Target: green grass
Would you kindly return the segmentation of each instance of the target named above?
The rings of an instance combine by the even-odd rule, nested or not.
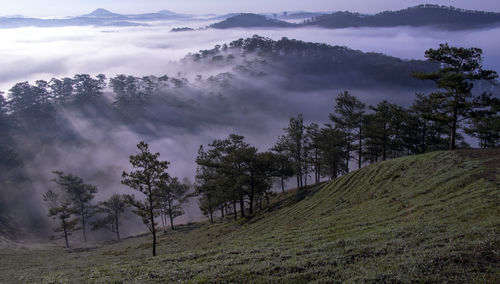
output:
[[[167,232],[159,237],[158,257],[150,257],[150,235],[144,235],[113,243],[100,244],[95,247],[69,250],[58,247],[46,247],[22,249],[4,249],[0,254],[0,282],[34,282],[57,283],[72,282],[109,283],[183,282],[188,283],[239,282],[277,282],[281,283],[326,282],[411,282],[498,283],[500,279],[500,151],[488,151],[438,152],[396,159],[372,165],[320,186],[299,192],[288,192],[277,197],[268,208],[252,218],[236,221],[228,220],[214,224],[191,224],[183,226],[176,232]]]

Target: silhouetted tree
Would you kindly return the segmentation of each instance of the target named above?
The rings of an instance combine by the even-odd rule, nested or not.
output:
[[[104,217],[97,220],[91,224],[93,225],[92,230],[97,230],[103,228],[108,230],[116,234],[117,239],[120,240],[119,222],[121,214],[124,212],[125,206],[125,200],[120,194],[114,194],[107,200],[99,203],[98,207],[96,212],[105,214]]]
[[[53,230],[56,232],[63,232],[63,236],[65,240],[66,247],[70,247],[69,246],[68,236],[72,234],[70,233],[79,229],[77,226],[79,219],[71,219],[72,215],[77,214],[77,210],[73,206],[72,202],[51,190],[50,190],[44,194],[43,199],[49,206],[48,216],[54,219],[58,219],[60,223],[58,227]]]
[[[280,142],[281,140],[280,138],[275,145],[271,150],[274,155],[272,156],[272,160],[274,164],[273,169],[274,169],[273,176],[279,178],[282,191],[283,193],[285,190],[285,181],[294,175],[294,170],[291,158],[287,153],[286,145]]]
[[[171,229],[174,230],[174,226],[173,221],[176,217],[180,216],[185,213],[182,209],[182,204],[186,202],[188,197],[189,186],[180,182],[177,177],[172,177],[168,183],[162,185],[160,189],[161,192],[160,201],[162,205],[162,211],[169,217]]]
[[[94,197],[98,189],[94,186],[89,184],[85,184],[82,178],[71,174],[66,174],[61,171],[54,171],[53,173],[58,176],[54,180],[61,188],[67,195],[79,216],[81,223],[84,240],[86,243],[86,227],[87,219],[94,214],[94,207],[90,205],[91,202]]]
[[[306,135],[308,143],[305,148],[310,152],[310,156],[311,164],[314,169],[314,179],[316,184],[320,182],[321,178],[321,156],[320,145],[321,135],[319,125],[315,123],[311,123],[310,125],[306,126]]]
[[[304,144],[305,128],[302,114],[300,114],[296,117],[290,117],[289,123],[288,127],[284,129],[286,134],[280,139],[283,141],[279,142],[286,147],[288,153],[292,160],[293,165],[297,181],[297,188],[304,188],[304,175],[303,171],[304,167],[303,163],[304,153]]]
[[[159,161],[159,153],[154,154],[150,152],[148,144],[142,141],[137,146],[140,152],[135,155],[130,156],[130,162],[135,170],[129,173],[125,172],[122,173],[122,183],[144,194],[146,198],[144,201],[136,199],[134,195],[124,195],[127,204],[132,207],[135,214],[141,217],[143,222],[153,235],[153,256],[156,256],[156,225],[155,218],[159,215],[161,207],[161,189],[169,181],[170,177],[166,170],[168,169],[169,161]]]
[[[60,79],[54,78],[52,78],[48,85],[49,89],[50,89],[51,97],[52,98],[57,102],[64,105],[65,104],[71,100],[73,93],[73,83],[74,83],[72,79],[67,77],[65,78]]]
[[[95,79],[90,76],[91,75],[85,74],[76,74],[73,79],[74,99],[75,97],[76,102],[81,103],[85,103],[94,101],[102,96],[102,91],[106,86],[106,79],[105,75],[101,74],[97,75]]]
[[[358,168],[361,168],[362,158],[363,121],[363,117],[365,110],[365,104],[360,101],[354,96],[345,91],[337,96],[335,100],[335,113],[330,115],[331,122],[334,122],[336,128],[344,132],[346,144],[346,151],[347,155],[346,160],[346,167],[349,172],[349,161],[351,158],[351,151],[353,150],[354,142],[357,138],[358,142]]]
[[[438,49],[430,49],[425,52],[425,57],[429,60],[433,62],[439,63],[441,68],[437,71],[428,73],[418,72],[411,74],[418,79],[435,81],[437,91],[430,94],[428,97],[431,101],[436,114],[434,119],[447,123],[450,128],[449,139],[449,149],[454,150],[456,147],[457,129],[460,129],[462,121],[469,118],[472,110],[475,106],[474,97],[472,91],[475,81],[483,80],[493,82],[498,76],[494,70],[484,70],[482,67],[482,50],[478,48],[463,48],[451,47],[446,44],[441,44]]]
[[[490,95],[483,94],[482,96],[477,98],[476,103],[478,104],[478,108],[471,113],[471,117],[469,125],[465,128],[465,132],[470,135],[479,139],[479,146],[482,148],[494,148],[500,146],[500,99],[493,97]]]
[[[209,153],[204,150],[203,146],[200,146],[196,160],[197,166],[195,185],[195,193],[199,198],[198,203],[201,211],[209,218],[210,222],[214,222],[213,216],[214,212],[219,204],[220,204],[218,196],[218,188],[217,190],[219,176],[216,171],[216,167],[218,160],[218,155],[212,155],[215,153]]]
[[[346,163],[347,161],[346,156],[348,155],[346,151],[346,140],[345,133],[329,124],[326,124],[324,128],[321,129],[321,133],[320,146],[323,169],[322,175],[327,176],[331,179],[337,178],[339,174],[346,173],[346,169],[347,167]]]

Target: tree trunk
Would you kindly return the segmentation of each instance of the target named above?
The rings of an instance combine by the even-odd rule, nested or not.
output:
[[[426,151],[426,141],[425,141],[427,126],[425,122],[424,121],[422,132],[422,143],[421,145],[422,149],[422,153],[425,153]]]
[[[242,219],[244,216],[245,218],[244,207],[244,200],[242,196],[240,199],[240,211]]]
[[[173,230],[175,230],[175,228],[173,222],[173,218],[172,213],[169,214],[170,218],[170,222],[171,228]]]
[[[456,135],[457,121],[458,111],[456,106],[455,105],[453,112],[453,118],[451,131],[450,140],[450,150],[455,150],[456,148],[455,139],[456,141]]]
[[[351,142],[349,137],[349,141],[347,143],[347,149],[346,153],[347,151],[346,166],[346,173],[349,173],[349,162],[350,158]]]
[[[119,227],[119,222],[118,224],[119,219],[118,212],[115,212],[115,219],[116,229],[117,239],[120,240]]]
[[[153,236],[153,256],[156,256],[156,232],[154,216],[153,199],[151,185],[149,185],[148,187],[148,191],[149,197],[148,195],[149,203],[149,211],[151,227],[151,231]]]
[[[362,127],[360,124],[359,129],[359,137],[358,154],[358,169],[361,169],[362,163]]]
[[[249,214],[252,215],[253,213],[254,194],[255,189],[254,188],[254,179],[253,174],[251,174],[250,181],[250,189],[249,200],[250,198],[249,205]]]
[[[235,221],[236,221],[238,217],[237,216],[237,212],[236,207],[237,209],[237,202],[235,198],[233,201],[233,210]]]
[[[169,212],[168,210],[170,221],[171,229],[174,230],[175,230],[173,223],[173,213],[171,200],[168,200]]]
[[[316,146],[315,151],[315,183],[318,184],[319,182],[319,158],[318,149]]]
[[[302,188],[307,188],[307,181],[308,177],[307,170],[304,176],[304,187]]]
[[[82,204],[80,209],[81,211],[82,228],[84,240],[84,242],[87,242],[86,235],[85,220],[84,207]]]
[[[383,141],[383,155],[382,160],[385,161],[387,156],[387,126],[385,122],[384,121],[383,134],[384,136]]]
[[[67,231],[67,227],[65,219],[62,219],[63,227],[64,234],[66,247],[69,248],[68,236]]]

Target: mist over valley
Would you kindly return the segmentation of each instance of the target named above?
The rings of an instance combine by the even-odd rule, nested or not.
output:
[[[238,234],[240,226],[246,230],[263,219],[280,230],[287,208],[303,213],[325,200],[334,204],[311,214],[320,220],[332,217],[331,211],[358,205],[375,196],[401,203],[398,210],[426,207],[425,202],[389,190],[406,186],[427,197],[420,181],[427,162],[435,171],[428,180],[444,191],[464,184],[483,188],[475,170],[492,163],[495,172],[499,166],[482,154],[470,154],[468,148],[497,148],[500,141],[498,126],[500,89],[496,80],[500,65],[499,13],[464,10],[430,5],[374,14],[323,11],[255,14],[242,13],[197,15],[166,10],[149,13],[122,14],[101,9],[79,16],[62,18],[0,17],[0,172],[0,246],[10,249],[19,244],[61,245],[63,239],[90,251],[117,237],[128,239],[111,244],[121,258],[134,255],[124,244],[131,242],[145,255],[141,233],[150,232],[154,235],[153,255],[156,255],[156,229],[160,240],[160,252],[169,240],[179,245],[173,253],[184,253],[179,235],[169,235],[168,227],[178,226],[187,239],[210,238],[193,246],[206,248]],[[446,111],[451,107],[443,97],[449,81],[441,80],[451,64],[431,52],[464,53],[472,58],[462,86],[465,98],[453,118]],[[156,168],[167,167],[156,160],[168,161],[168,177],[158,176],[153,183],[137,184],[134,173],[149,156]],[[161,190],[175,191],[176,197],[168,197],[169,209],[159,209],[153,215],[154,188],[166,180],[170,183]],[[88,217],[83,205],[77,210],[60,200],[72,195],[88,196]],[[79,214],[89,222],[83,238],[76,218],[66,225],[65,209],[71,216]],[[454,175],[449,189],[442,186],[447,170]],[[355,197],[371,185],[376,185],[377,192]],[[60,223],[63,218],[64,237],[53,229]],[[348,187],[355,189],[342,197],[334,195]],[[499,178],[484,171],[485,183]],[[85,193],[71,193],[71,186],[77,184]],[[283,153],[291,164],[286,168],[279,159]],[[109,272],[95,270],[96,280]],[[481,198],[491,193],[489,182]],[[104,214],[108,215],[101,225],[96,222]],[[335,245],[347,247],[352,244],[339,241]],[[412,160],[414,154],[423,154],[421,160]],[[344,120],[342,116],[350,110],[352,117]],[[467,175],[467,181],[460,182],[458,175]],[[306,237],[294,227],[295,236]],[[490,226],[490,219],[484,219],[484,228]],[[492,149],[490,155],[496,159],[499,154]],[[238,280],[225,274],[221,279]],[[291,145],[299,145],[297,154]],[[356,181],[354,185],[348,181],[354,176]]]

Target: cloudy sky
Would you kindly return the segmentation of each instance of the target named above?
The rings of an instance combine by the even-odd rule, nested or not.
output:
[[[210,13],[245,12],[272,12],[301,10],[316,11],[328,11],[347,10],[365,13],[373,13],[385,10],[394,10],[425,3],[448,5],[469,9],[495,11],[500,12],[500,1],[496,0],[407,0],[313,0],[305,1],[299,0],[184,0],[58,0],[0,0],[1,15],[9,15],[20,14],[28,16],[64,16],[84,14],[98,8],[103,8],[122,13],[136,13],[156,11],[166,9],[177,12],[201,14]]]

